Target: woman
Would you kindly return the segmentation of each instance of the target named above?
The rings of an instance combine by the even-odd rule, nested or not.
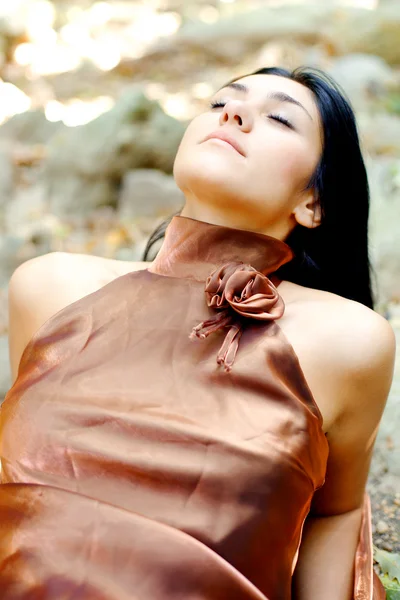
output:
[[[210,107],[193,119],[183,136],[174,164],[174,177],[186,200],[183,210],[170,221],[162,248],[151,265],[112,262],[92,257],[52,255],[26,263],[15,272],[10,284],[10,357],[16,377],[0,411],[0,434],[3,469],[0,490],[0,581],[4,599],[36,598],[139,599],[321,600],[380,599],[386,595],[372,569],[370,507],[365,488],[375,437],[392,381],[395,345],[393,331],[385,319],[373,311],[367,246],[368,186],[352,110],[333,82],[316,70],[298,69],[293,72],[269,68],[238,78],[215,92]],[[51,293],[61,281],[60,292]]]

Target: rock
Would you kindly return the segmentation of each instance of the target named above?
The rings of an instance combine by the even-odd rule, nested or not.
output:
[[[11,140],[23,143],[36,144],[45,144],[55,133],[61,129],[67,129],[62,122],[51,122],[47,120],[44,113],[40,108],[36,110],[31,110],[15,115],[5,122],[0,128],[0,140]]]
[[[215,62],[221,62],[225,65],[236,65],[242,62],[245,55],[253,51],[257,51],[270,41],[278,39],[283,40],[288,39],[295,42],[318,43],[321,39],[321,33],[327,26],[327,15],[331,15],[331,9],[327,10],[319,6],[307,5],[299,7],[292,5],[289,10],[285,7],[274,8],[264,7],[254,10],[239,12],[231,16],[218,19],[215,23],[210,24],[194,20],[188,20],[173,37],[162,39],[150,49],[142,59],[138,59],[138,68],[141,69],[141,63],[162,63],[166,57],[170,62],[172,56],[179,56],[183,53],[189,55],[200,51],[202,55]]]
[[[372,116],[364,112],[357,113],[357,120],[359,128],[361,140],[364,149],[369,153],[379,155],[399,156],[400,152],[400,116],[394,114],[378,113]]]
[[[393,545],[391,543],[383,541],[381,545],[382,549],[388,551],[388,552],[392,552],[393,550]]]
[[[246,53],[256,51],[272,40],[290,40],[297,43],[311,45],[320,45],[326,47],[331,55],[341,56],[354,53],[363,53],[379,56],[390,65],[400,64],[400,8],[398,3],[379,7],[375,10],[334,5],[330,3],[301,4],[297,5],[272,7],[265,6],[251,11],[239,11],[231,16],[222,18],[211,24],[198,21],[188,20],[174,36],[161,40],[149,49],[146,54],[135,62],[136,68],[142,73],[144,64],[153,69],[177,56],[186,53],[189,57],[195,52],[200,50],[208,59],[228,65],[236,66]]]
[[[3,142],[0,145],[0,207],[4,207],[9,201],[12,196],[14,189],[14,170],[10,145]]]
[[[377,307],[384,311],[389,306],[400,302],[400,280],[398,275],[400,260],[400,241],[398,235],[398,223],[400,212],[400,159],[388,157],[374,157],[368,156],[366,160],[371,196],[370,223],[369,221],[371,260],[377,277],[375,291],[377,302]]]
[[[27,238],[34,234],[35,230],[42,227],[40,221],[47,209],[44,187],[37,184],[25,187],[20,186],[15,192],[14,196],[10,198],[5,208],[4,215],[4,222],[7,230]]]
[[[397,352],[394,376],[390,392],[379,428],[377,439],[375,445],[373,458],[370,471],[370,478],[374,483],[374,487],[378,494],[382,494],[386,496],[392,494],[394,499],[400,499],[400,442],[398,434],[400,423],[400,328],[394,327],[397,340]],[[387,442],[388,438],[392,439],[393,443],[389,448]]]
[[[388,305],[389,318],[393,323],[395,327],[400,328],[400,303],[392,303]]]
[[[122,177],[126,171],[137,168],[156,168],[171,173],[176,152],[184,131],[184,125],[163,112],[158,102],[149,100],[143,93],[140,87],[134,87],[126,92],[111,110],[85,125],[71,129],[64,129],[52,137],[48,145],[48,156],[44,164],[43,180],[46,184],[46,196],[49,201],[52,212],[58,216],[64,216],[71,212],[87,216],[94,208],[104,205],[116,206],[118,201],[118,190]]]
[[[173,176],[167,175],[159,170],[153,169],[138,169],[124,174],[121,192],[118,203],[118,215],[123,220],[134,220],[141,217],[150,217],[155,218],[167,216],[181,209],[185,201],[184,195],[176,184]]]
[[[331,25],[335,27],[336,33],[336,50],[341,54],[356,52],[361,52],[379,56],[392,66],[400,63],[400,47],[398,43],[400,36],[400,8],[398,3],[378,6],[377,10],[352,9],[337,11],[338,18]]]
[[[353,105],[356,110],[365,109],[372,99],[383,98],[390,86],[396,84],[392,70],[381,57],[361,53],[347,55],[336,59],[326,71],[341,85],[349,97]]]
[[[0,403],[11,386],[11,370],[9,361],[8,340],[8,336],[4,334],[0,336]]]
[[[0,286],[2,287],[7,284],[12,273],[21,262],[18,256],[20,251],[24,248],[25,240],[23,237],[9,233],[0,236],[0,254],[1,258],[0,273]]]
[[[114,258],[119,260],[131,262],[139,262],[143,260],[143,254],[146,244],[147,239],[143,238],[142,241],[138,242],[131,248],[121,248],[116,251]]]
[[[71,213],[77,213],[83,216],[89,215],[91,211],[100,206],[115,205],[117,201],[117,187],[111,178],[109,178],[99,170],[98,176],[86,177],[78,171],[78,166],[76,165],[69,170],[67,166],[62,164],[62,159],[60,156],[60,163],[53,169],[52,167],[48,168],[47,173],[43,180],[46,186],[45,198],[49,201],[51,212],[61,218],[66,217]]]
[[[380,534],[386,533],[388,530],[389,529],[387,524],[382,520],[380,520],[376,525],[376,531]]]
[[[8,286],[4,286],[6,287],[0,288],[0,336],[8,332]]]

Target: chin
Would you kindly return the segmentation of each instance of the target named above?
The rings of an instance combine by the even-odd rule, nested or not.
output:
[[[238,211],[243,203],[243,199],[237,200],[237,191],[231,186],[227,186],[226,180],[219,180],[208,177],[201,173],[198,175],[193,175],[182,180],[177,181],[178,186],[187,198],[191,196],[197,198],[200,203],[209,205],[210,207],[219,208],[228,207],[231,211],[236,205]]]
[[[234,170],[227,164],[217,160],[213,156],[195,158],[190,162],[185,161],[184,163],[174,162],[173,175],[176,183],[182,191],[189,190],[193,191],[198,190],[200,196],[207,194],[215,194],[220,196],[227,196],[236,195],[240,188],[240,184],[234,177]]]

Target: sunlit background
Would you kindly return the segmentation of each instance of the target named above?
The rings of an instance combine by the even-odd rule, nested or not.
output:
[[[377,310],[391,321],[397,333],[400,329],[400,0],[159,0],[139,1],[1,0],[0,13],[0,399],[11,386],[8,353],[8,283],[13,272],[24,261],[55,251],[100,256],[109,261],[140,261],[147,239],[156,226],[182,206],[183,198],[172,177],[173,159],[187,123],[202,110],[211,94],[226,81],[265,66],[316,66],[329,72],[348,94],[355,110],[371,188],[370,240],[373,263],[377,273]],[[373,506],[374,542],[383,550],[400,553],[400,364],[397,360],[395,379],[376,447],[369,484]]]
[[[118,65],[123,70],[124,64],[140,59],[160,40],[172,36],[188,21],[197,20],[206,24],[261,6],[300,5],[305,3],[300,0],[289,3],[283,0],[259,1],[221,0],[214,2],[177,2],[157,0],[140,2],[119,1],[101,2],[51,2],[47,0],[14,0],[0,4],[0,20],[5,20],[10,34],[14,36],[3,59],[0,93],[0,122],[31,108],[43,107],[48,121],[60,121],[70,127],[86,123],[112,107],[118,88]],[[202,99],[212,93],[212,84],[207,80],[196,82],[174,93],[169,90],[167,82],[143,82],[145,91],[150,97],[158,100],[167,113],[179,119],[191,119],[198,107],[194,99]],[[59,84],[56,76],[86,71],[115,72],[109,89],[100,90],[77,86],[71,97]],[[372,10],[378,6],[378,0],[342,0],[335,3],[339,6],[352,6]]]

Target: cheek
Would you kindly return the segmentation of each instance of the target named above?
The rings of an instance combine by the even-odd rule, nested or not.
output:
[[[206,126],[202,127],[200,122],[192,121],[187,127],[180,142],[174,161],[174,168],[178,171],[180,167],[187,163],[191,162],[193,154],[196,152],[198,143],[206,134],[208,130]]]
[[[314,170],[315,158],[308,145],[301,142],[275,139],[260,155],[260,161],[258,161],[258,168],[263,177],[273,178],[277,185],[286,189],[296,189],[311,177]]]
[[[179,150],[184,151],[186,153],[190,153],[201,140],[205,137],[207,133],[213,129],[213,125],[206,122],[208,121],[200,116],[193,119],[188,125],[182,137],[180,145]]]
[[[190,164],[190,152],[191,144],[190,137],[191,139],[190,131],[186,130],[182,138],[177,151],[175,157],[173,165],[173,174],[176,182],[179,186],[181,180],[184,176],[188,168],[188,164]]]

